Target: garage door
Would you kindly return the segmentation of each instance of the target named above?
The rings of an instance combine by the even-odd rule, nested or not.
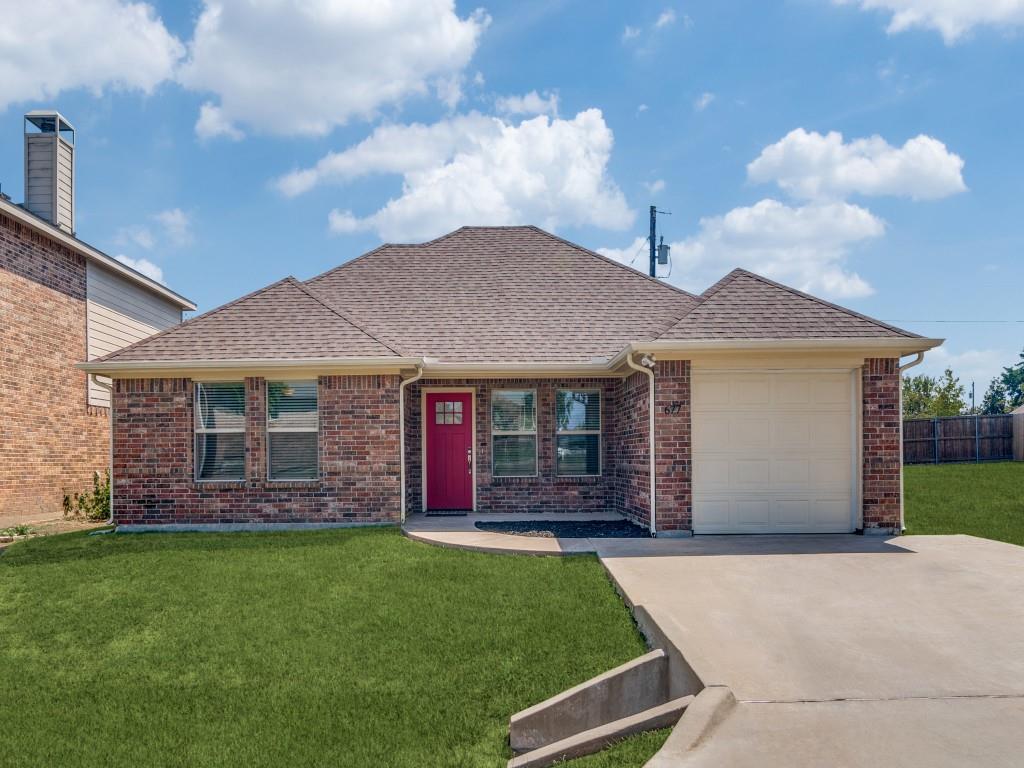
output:
[[[695,533],[763,533],[848,532],[854,529],[853,502],[852,380],[850,372],[693,372],[693,524]]]

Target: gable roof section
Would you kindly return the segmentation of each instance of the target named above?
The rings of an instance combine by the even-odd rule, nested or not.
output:
[[[397,351],[362,330],[342,313],[326,305],[292,276],[106,356],[94,362],[179,362],[364,357],[398,357]]]
[[[833,304],[742,269],[735,269],[702,294],[699,301],[688,314],[660,335],[659,341],[683,340],[873,338],[921,338],[914,334]]]
[[[694,296],[530,225],[510,227],[467,227],[420,245],[385,245],[306,282],[309,289],[394,348],[447,362],[551,362],[584,363],[616,355],[628,342],[653,340],[698,303]]]

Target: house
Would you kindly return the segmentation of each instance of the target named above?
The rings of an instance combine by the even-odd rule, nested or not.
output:
[[[7,195],[0,195],[0,520],[28,520],[60,511],[64,493],[81,492],[91,487],[93,473],[109,466],[109,381],[87,382],[86,374],[75,367],[84,355],[94,359],[180,322],[183,310],[195,309],[195,304],[75,237],[74,129],[65,118],[55,111],[34,111],[25,116],[25,204],[16,206]]]
[[[523,511],[617,511],[660,534],[743,532],[892,532],[901,529],[899,358],[940,344],[737,269],[699,296],[686,293],[534,227],[466,227],[421,245],[384,245],[305,282],[290,277],[82,367],[114,379],[114,515],[123,528],[398,523],[408,514],[432,510]]]

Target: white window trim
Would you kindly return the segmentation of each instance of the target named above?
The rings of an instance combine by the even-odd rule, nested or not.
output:
[[[220,380],[216,381],[194,381],[193,386],[193,478],[195,483],[231,483],[244,482],[246,478],[244,443],[244,436],[246,432],[246,423],[248,400],[244,380]],[[240,477],[227,479],[223,478],[203,478],[199,476],[200,464],[196,449],[196,436],[202,434],[243,434],[243,460],[242,473]],[[199,388],[212,384],[223,384],[242,385],[243,393],[243,423],[241,428],[229,428],[223,427],[207,428],[202,425],[199,401]]]
[[[555,471],[556,477],[599,477],[603,475],[603,412],[604,402],[603,391],[598,388],[582,388],[560,387],[556,389],[554,404],[554,421],[555,431],[554,454]],[[598,439],[598,451],[599,467],[597,473],[562,473],[558,471],[558,436],[564,436],[582,435],[596,435]],[[562,392],[573,392],[597,394],[599,398],[599,406],[598,411],[599,421],[597,430],[563,430],[558,427],[558,395]]]
[[[321,450],[319,436],[320,427],[319,416],[320,397],[319,384],[319,379],[276,380],[264,380],[263,392],[265,407],[265,438],[266,482],[271,483],[318,483],[321,479]],[[314,383],[317,392],[316,427],[311,427],[282,429],[271,424],[269,409],[269,383],[290,385]],[[315,477],[309,478],[273,478],[271,472],[271,460],[270,437],[272,433],[282,434],[305,433],[315,433],[319,434],[316,442],[317,453]]]
[[[490,398],[491,444],[491,478],[537,477],[539,473],[539,460],[537,390],[533,388],[520,388],[507,387],[492,390]],[[529,392],[533,393],[534,427],[532,431],[512,430],[496,430],[494,426],[494,395],[498,392]],[[523,474],[503,474],[499,475],[495,473],[495,436],[534,436],[535,466],[534,472]]]

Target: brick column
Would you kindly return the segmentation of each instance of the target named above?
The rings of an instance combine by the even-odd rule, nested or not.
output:
[[[863,527],[866,532],[899,532],[901,508],[900,489],[901,462],[900,429],[900,377],[897,358],[867,358],[862,371],[862,491]]]
[[[266,433],[266,388],[264,378],[249,377],[245,379],[246,403],[246,433],[245,437],[246,477],[250,482],[258,482],[264,480],[267,474]]]
[[[675,361],[657,361],[655,371],[655,437],[656,459],[656,525],[658,532],[688,532],[692,530],[692,465],[691,442],[691,366],[688,360]]]

